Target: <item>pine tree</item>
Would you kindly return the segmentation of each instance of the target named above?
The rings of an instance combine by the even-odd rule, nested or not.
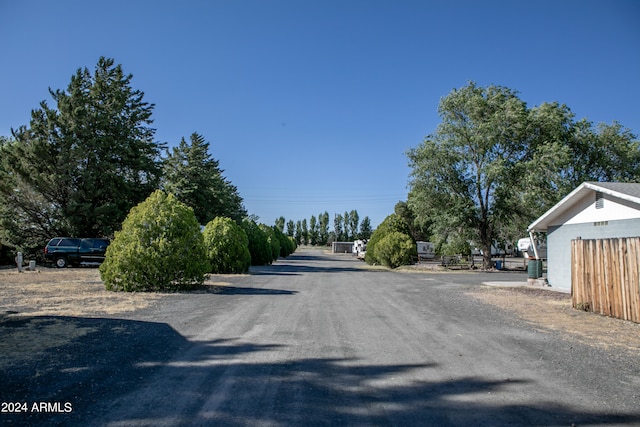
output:
[[[124,75],[121,65],[114,65],[114,60],[101,57],[92,75],[87,68],[77,70],[66,90],[49,90],[58,110],[49,107],[44,100],[39,109],[33,110],[29,127],[23,126],[12,132],[17,144],[10,154],[11,171],[29,190],[43,199],[47,207],[59,213],[60,218],[55,225],[54,233],[81,236],[99,236],[110,235],[118,229],[131,208],[142,201],[157,188],[161,174],[159,155],[162,147],[153,141],[155,130],[151,128],[153,105],[143,101],[144,93],[131,87],[132,75]],[[22,212],[37,227],[42,212]]]
[[[165,163],[164,186],[165,190],[174,194],[184,203],[193,208],[200,223],[205,224],[219,216],[227,217],[239,222],[247,215],[236,187],[222,175],[218,160],[212,158],[209,152],[209,145],[200,134],[193,133],[188,144],[184,138],[168,157]]]

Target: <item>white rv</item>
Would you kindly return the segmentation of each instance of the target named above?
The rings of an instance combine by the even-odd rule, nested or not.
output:
[[[417,246],[418,260],[429,259],[435,259],[435,251],[434,244],[431,242],[417,241]]]
[[[353,246],[353,254],[359,259],[363,259],[365,258],[367,241],[365,240],[355,240]]]
[[[530,237],[518,239],[518,251],[522,254],[525,259],[536,258],[536,257]],[[547,249],[546,242],[537,240],[536,243],[536,250],[538,254],[539,259],[547,259]]]

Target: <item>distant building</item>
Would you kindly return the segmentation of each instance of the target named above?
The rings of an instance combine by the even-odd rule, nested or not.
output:
[[[353,247],[354,243],[352,242],[333,242],[332,245],[332,252],[335,253],[352,253],[353,251]]]

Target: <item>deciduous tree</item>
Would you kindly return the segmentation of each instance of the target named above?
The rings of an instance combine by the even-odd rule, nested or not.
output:
[[[360,238],[366,240],[370,239],[373,232],[370,220],[368,216],[365,216],[362,221],[360,225]]]
[[[492,86],[482,88],[471,83],[461,89],[454,91],[440,101],[439,111],[442,121],[435,134],[431,135],[417,148],[410,150],[408,154],[412,171],[410,202],[421,214],[437,221],[452,223],[474,233],[484,252],[484,266],[488,269],[491,265],[490,250],[500,218],[514,210],[512,203],[517,200],[508,193],[516,188],[517,166],[529,156],[528,143],[528,113],[525,103],[518,98],[514,92],[504,87]]]
[[[358,210],[351,210],[349,214],[349,227],[351,240],[355,240],[359,238],[359,215],[357,211]]]
[[[482,89],[472,82],[441,99],[438,111],[442,120],[434,134],[428,136],[422,144],[407,153],[412,168],[408,204],[420,222],[430,221],[432,234],[438,244],[462,242],[472,240],[479,243],[484,255],[483,264],[486,269],[491,266],[491,246],[494,241],[514,241],[525,232],[527,225],[583,181],[592,180],[634,181],[640,179],[640,147],[632,133],[617,123],[595,127],[585,120],[575,123],[573,114],[567,106],[556,103],[546,103],[531,109],[511,89],[492,85]]]
[[[317,218],[313,215],[310,217],[309,226],[309,243],[314,246],[317,245],[319,235]]]
[[[318,216],[319,226],[319,244],[325,246],[323,245],[327,245],[329,237],[329,222],[330,220],[329,213],[326,211]]]
[[[343,236],[343,218],[341,214],[336,214],[334,217],[334,228],[335,240],[337,241],[341,241]]]
[[[288,237],[294,237],[295,231],[295,224],[293,220],[289,220],[287,223],[287,231],[286,233]]]

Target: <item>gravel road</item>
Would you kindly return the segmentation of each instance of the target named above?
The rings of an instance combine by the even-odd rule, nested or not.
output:
[[[17,364],[4,376],[0,389],[3,402],[27,402],[28,413],[1,413],[0,421],[13,425],[175,426],[200,425],[257,426],[314,425],[466,425],[487,426],[518,425],[560,426],[583,425],[640,425],[640,369],[636,358],[565,339],[560,332],[540,330],[502,310],[464,294],[467,289],[489,279],[481,274],[424,274],[369,270],[352,257],[304,250],[272,265],[253,269],[251,275],[224,277],[227,284],[221,292],[174,294],[145,309],[110,317],[41,317],[39,321],[65,322],[78,331],[78,339],[61,347],[53,347],[41,361]],[[32,411],[37,402],[58,403],[57,413]],[[505,274],[501,280],[522,279],[522,274]]]

